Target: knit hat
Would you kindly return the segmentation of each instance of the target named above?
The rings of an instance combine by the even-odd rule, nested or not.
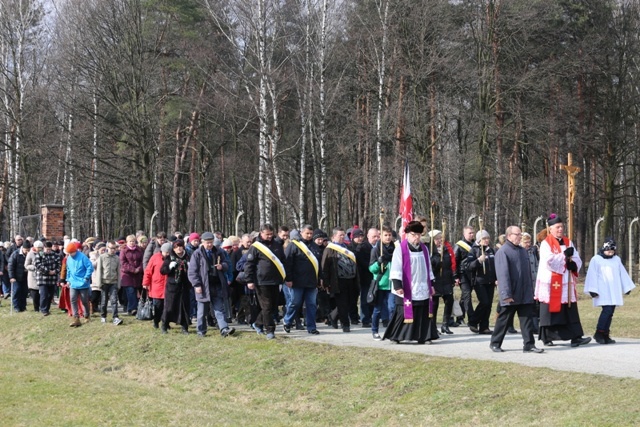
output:
[[[312,239],[314,240],[320,238],[324,238],[327,236],[325,232],[324,231],[320,229],[315,229],[317,230],[314,230]]]
[[[33,247],[38,248],[42,248],[44,247],[44,243],[42,241],[38,240],[34,242]]]
[[[169,242],[165,242],[167,243],[162,244],[161,248],[161,252],[168,253],[169,253],[172,251],[173,245]]]
[[[233,246],[233,244],[231,240],[227,238],[222,243],[221,247],[224,248],[229,248]]]
[[[28,240],[24,240],[23,244],[22,245],[23,248],[27,249],[31,249],[32,245],[30,241]]]
[[[65,248],[65,252],[70,255],[71,255],[77,252],[78,248],[77,249],[77,244],[74,242],[69,242]],[[25,243],[26,245],[26,242]]]
[[[480,244],[481,240],[485,238],[489,238],[490,236],[490,234],[485,230],[481,230],[476,233],[476,244]]]
[[[44,244],[46,248],[52,248],[53,246],[53,242],[49,241],[46,241]]]
[[[614,252],[617,248],[615,240],[611,237],[606,237],[602,247],[602,251],[608,251],[613,250]]]
[[[563,221],[561,217],[554,213],[553,214],[552,212],[547,220],[548,227],[554,225],[558,223],[562,223]]]
[[[428,232],[428,236],[432,239],[441,234],[443,233],[439,230],[435,229]]]
[[[417,221],[410,221],[404,229],[405,233],[415,233],[420,234],[424,231],[424,227],[421,222]]]
[[[214,237],[213,233],[209,232],[206,232],[202,234],[201,239],[202,241],[209,240],[214,240],[215,237]]]
[[[191,242],[195,240],[200,240],[200,235],[196,232],[192,232],[188,237],[188,241]]]
[[[351,238],[364,237],[364,235],[365,235],[363,230],[359,228],[354,228],[351,234]]]
[[[138,237],[138,243],[141,244],[148,243],[148,237],[143,235]]]

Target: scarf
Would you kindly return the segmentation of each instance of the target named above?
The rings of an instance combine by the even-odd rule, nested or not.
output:
[[[413,312],[411,292],[411,277],[412,277],[409,245],[408,240],[404,239],[401,244],[402,264],[403,301],[404,313],[404,323],[413,323]],[[433,311],[432,289],[430,276],[431,276],[430,256],[427,247],[420,241],[420,245],[425,259],[427,275],[427,281],[429,289],[429,315],[431,318]]]
[[[443,244],[449,254],[451,261],[451,268],[454,274],[457,272],[457,264],[455,255],[452,247],[450,243],[445,241]]]

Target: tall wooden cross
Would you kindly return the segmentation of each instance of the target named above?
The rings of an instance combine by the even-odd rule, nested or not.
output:
[[[572,239],[573,235],[573,208],[575,193],[575,177],[582,169],[572,164],[572,157],[571,153],[568,153],[567,165],[561,165],[561,168],[567,172],[568,178],[568,197],[567,201],[568,205],[567,222],[567,232],[566,234],[569,239]]]

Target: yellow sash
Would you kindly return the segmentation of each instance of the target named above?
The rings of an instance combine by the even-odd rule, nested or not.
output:
[[[319,267],[318,262],[315,256],[309,249],[306,245],[303,244],[296,240],[291,240],[307,257],[313,266],[316,273],[316,278],[318,277],[319,273]]]
[[[348,257],[352,262],[356,263],[356,258],[354,253],[347,249],[343,247],[332,242],[330,242],[327,246],[327,248],[329,248],[342,254]]]
[[[284,280],[286,276],[285,270],[284,266],[280,260],[270,249],[263,244],[259,242],[254,242],[252,245],[267,257],[271,260],[278,270]]]
[[[461,240],[455,244],[461,247],[468,252],[472,251],[471,250],[471,248],[465,241]]]

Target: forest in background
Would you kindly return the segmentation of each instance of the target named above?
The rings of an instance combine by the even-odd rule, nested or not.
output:
[[[638,196],[640,190],[638,128],[640,100],[640,4],[632,0],[0,0],[0,215],[4,240],[21,230],[22,217],[39,213],[42,204],[64,204],[68,235],[113,237],[151,228],[170,232],[219,229],[231,235],[240,212],[238,231],[251,231],[264,222],[295,227],[307,222],[327,229],[337,225],[377,226],[382,208],[389,223],[395,224],[404,162],[409,161],[415,213],[429,216],[432,205],[437,226],[445,219],[450,240],[455,241],[470,215],[482,216],[486,228],[494,237],[511,224],[526,224],[529,232],[538,216],[567,213],[567,174],[562,168],[570,152],[577,167],[573,238],[587,257],[593,252],[595,221],[602,216],[601,235],[614,235],[625,253],[630,220],[639,215]]]

